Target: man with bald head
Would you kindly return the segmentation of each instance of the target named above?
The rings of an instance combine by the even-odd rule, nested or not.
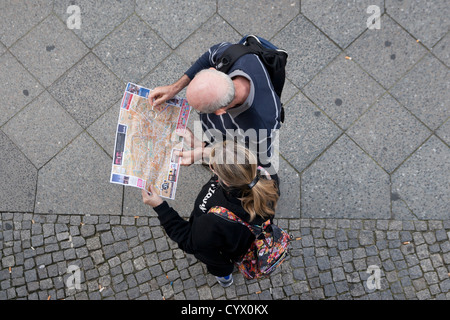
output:
[[[226,74],[215,69],[216,61],[232,43],[224,42],[213,46],[198,59],[185,73],[178,81],[170,85],[156,88],[149,95],[150,102],[154,105],[158,105],[170,99],[187,86],[186,95],[189,104],[199,113],[203,131],[209,141],[198,144],[192,150],[184,151],[180,154],[182,158],[181,163],[187,165],[208,157],[209,153],[208,145],[217,141],[229,138],[243,143],[252,150],[256,151],[259,165],[266,168],[270,174],[276,177],[276,170],[271,166],[271,161],[276,133],[280,126],[281,103],[278,96],[275,92],[269,76],[263,64],[257,55],[249,54],[240,57]],[[193,141],[192,133],[188,132],[186,136],[189,141]]]
[[[196,74],[196,75],[189,85],[186,92],[186,97],[190,105],[195,106],[196,110],[200,111],[203,113],[214,113],[217,115],[223,114],[227,111],[224,109],[232,107],[231,103],[235,100],[235,92],[236,94],[235,86],[232,79],[227,75],[212,68],[209,69],[205,69]]]

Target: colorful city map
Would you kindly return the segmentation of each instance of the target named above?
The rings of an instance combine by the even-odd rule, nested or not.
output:
[[[128,83],[120,108],[110,182],[145,189],[150,192],[150,185],[153,185],[161,197],[175,199],[176,188],[180,166],[178,157],[173,153],[177,150],[181,151],[183,147],[183,138],[178,135],[186,130],[191,108],[185,99],[176,97],[157,107],[152,107],[147,97],[151,90],[132,83]]]

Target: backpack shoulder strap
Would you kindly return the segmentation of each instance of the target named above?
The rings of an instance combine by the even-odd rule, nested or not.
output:
[[[232,212],[226,208],[219,206],[215,206],[211,208],[210,208],[208,212],[208,213],[212,213],[226,220],[233,221],[241,224],[244,225],[257,237],[261,234],[262,230],[261,226],[252,225],[244,221]]]
[[[221,56],[216,63],[216,69],[222,72],[227,73],[236,61],[242,56],[246,54],[253,53],[257,53],[251,47],[240,44],[233,44],[227,48]]]

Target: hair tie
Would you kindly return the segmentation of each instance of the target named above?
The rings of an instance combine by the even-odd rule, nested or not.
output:
[[[248,184],[249,189],[251,189],[256,185],[259,180],[259,175],[257,174],[256,176],[250,184]]]

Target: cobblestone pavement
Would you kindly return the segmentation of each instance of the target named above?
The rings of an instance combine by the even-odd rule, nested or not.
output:
[[[449,45],[450,7],[448,1],[390,0],[333,1],[329,0],[282,0],[276,1],[234,0],[169,1],[135,0],[110,1],[70,0],[4,1],[0,1],[0,94],[3,99],[0,110],[0,300],[97,299],[203,300],[222,299],[278,300],[335,299],[450,299],[450,119]],[[174,82],[210,46],[221,41],[237,42],[245,34],[258,34],[288,51],[287,79],[282,99],[288,115],[279,135],[279,173],[282,193],[275,221],[294,236],[290,257],[268,279],[247,281],[236,271],[234,284],[224,290],[199,261],[181,251],[166,235],[154,213],[142,203],[140,190],[109,183],[119,105],[126,82],[134,82],[150,88]],[[210,174],[204,167],[196,165],[181,169],[176,201],[169,202],[184,217],[190,216],[190,204]],[[80,29],[71,29],[76,13],[71,5],[77,6],[82,14]],[[379,12],[380,18],[368,29]]]
[[[59,215],[43,215],[2,213],[2,269],[0,273],[0,299],[178,299],[249,299],[253,300],[298,299],[450,299],[450,222],[445,221],[350,220],[346,219],[278,219],[277,223],[291,232],[294,238],[291,255],[271,277],[263,280],[246,281],[239,273],[235,273],[234,285],[225,289],[218,285],[214,277],[206,274],[205,266],[192,256],[184,254],[174,243],[167,239],[156,217],[138,217]],[[68,279],[75,274],[74,270],[79,270],[81,285],[79,289],[67,287]],[[377,266],[380,271],[380,281],[378,289],[368,277],[376,274],[374,268],[369,266]]]

